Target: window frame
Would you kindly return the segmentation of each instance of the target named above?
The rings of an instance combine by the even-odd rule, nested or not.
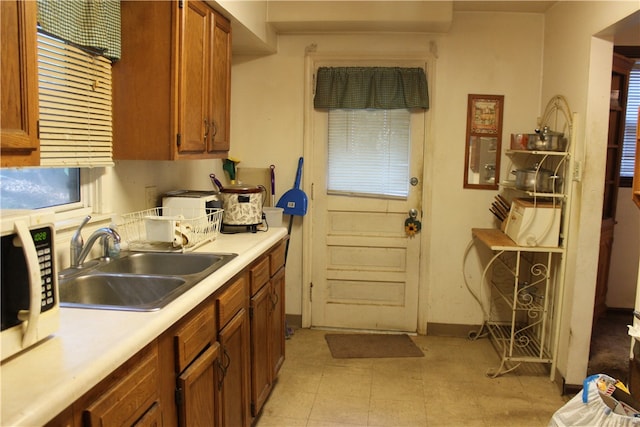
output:
[[[636,64],[640,59],[640,47],[636,46],[614,46],[614,52],[636,61]],[[619,173],[618,188],[631,188],[633,183],[634,176],[623,176]],[[636,145],[635,134],[634,139],[626,142]],[[623,140],[621,150],[624,151],[625,143],[624,138]],[[635,157],[632,156],[631,160],[635,163]],[[629,95],[628,93],[624,95],[627,100]],[[635,170],[634,164],[632,164],[632,171]],[[634,117],[637,117],[637,110],[634,114],[636,114]],[[625,120],[627,115],[625,110]],[[636,124],[640,127],[640,122]],[[629,90],[629,85],[628,83],[627,90]],[[635,150],[639,150],[637,146]],[[621,164],[617,167],[621,168]],[[637,67],[637,63],[634,67]]]
[[[627,103],[625,114],[625,127],[623,137],[623,146],[622,151],[624,156],[625,151],[631,151],[626,145],[636,145],[636,140],[637,128],[640,124],[638,121],[638,114],[637,109],[630,111],[629,100],[629,95],[631,91],[631,78],[634,73],[637,79],[633,79],[638,87],[636,91],[640,90],[640,59],[636,59],[636,64],[634,64],[632,72],[629,77],[628,92],[626,95]],[[634,155],[625,158],[628,164],[630,162],[630,167],[625,169],[630,169],[632,173],[632,176],[622,175],[622,168],[621,168],[619,180],[619,187],[628,188],[632,187],[634,177],[633,175],[635,159]],[[626,131],[628,126],[627,119],[630,117],[636,120],[636,132],[632,132],[632,135],[629,139],[624,137],[628,135]],[[636,146],[632,154],[639,148]],[[636,98],[640,98],[640,96],[636,96]]]

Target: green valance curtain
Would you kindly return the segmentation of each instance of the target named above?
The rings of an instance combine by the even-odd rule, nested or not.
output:
[[[429,108],[429,101],[426,74],[423,68],[381,67],[320,67],[317,71],[314,108],[347,109],[392,109]]]
[[[112,60],[119,60],[121,53],[121,23],[120,0],[37,0],[38,18],[38,23],[44,31],[54,36],[83,48],[93,51]]]

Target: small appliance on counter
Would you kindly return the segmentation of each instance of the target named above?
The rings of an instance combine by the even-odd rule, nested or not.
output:
[[[267,191],[265,187],[261,185],[256,186],[247,184],[238,183],[221,189],[221,193],[223,201],[223,211],[222,232],[240,232],[245,231],[256,232],[258,226],[263,223],[263,206],[266,199]]]
[[[521,198],[513,199],[509,215],[506,221],[505,232],[514,242],[520,246],[529,246],[558,247],[561,218],[561,206],[556,202]]]
[[[206,209],[220,209],[223,205],[219,193],[216,191],[184,190],[175,190],[166,193],[163,197],[162,202],[162,206],[166,214],[170,214],[171,209],[176,209],[180,214],[183,209],[193,209],[202,210],[202,215],[206,215]]]
[[[59,326],[59,308],[57,275],[54,243],[55,237],[53,212],[3,210],[1,222],[1,246],[0,250],[1,268],[0,294],[1,332],[1,359],[3,360],[37,343],[55,332]]]
[[[240,183],[236,183],[226,187],[225,188],[213,173],[210,177],[214,185],[219,188],[223,203],[222,233],[257,232],[259,226],[263,224],[263,207],[267,197],[267,190],[265,186]]]

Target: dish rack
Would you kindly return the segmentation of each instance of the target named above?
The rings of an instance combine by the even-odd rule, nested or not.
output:
[[[118,229],[122,239],[131,251],[164,252],[183,252],[190,251],[208,242],[215,240],[220,230],[223,213],[223,209],[181,208],[167,208],[159,207],[131,213],[123,214]]]

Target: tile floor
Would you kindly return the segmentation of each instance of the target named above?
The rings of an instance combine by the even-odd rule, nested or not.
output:
[[[542,369],[522,368],[493,379],[484,375],[489,368],[496,368],[499,363],[497,354],[487,339],[472,341],[461,338],[418,336],[411,337],[426,355],[420,358],[356,359],[333,359],[324,338],[326,331],[305,329],[299,329],[286,343],[286,359],[274,389],[256,423],[256,427],[320,426],[324,427],[351,426],[524,426],[546,426],[554,412],[570,398],[560,396],[559,391]]]

